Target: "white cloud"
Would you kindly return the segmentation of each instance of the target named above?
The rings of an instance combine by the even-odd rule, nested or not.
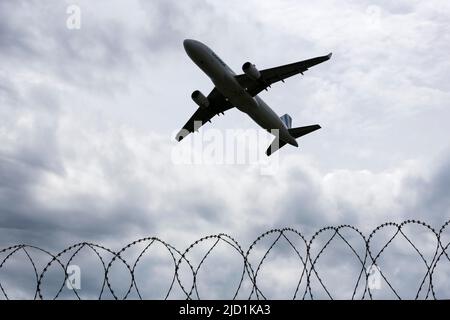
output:
[[[180,248],[206,234],[225,232],[235,236],[245,247],[262,232],[271,228],[289,226],[311,234],[324,225],[350,223],[368,233],[381,222],[413,218],[425,220],[437,227],[450,218],[448,192],[450,185],[448,173],[449,160],[446,136],[447,102],[450,88],[446,84],[448,64],[445,54],[448,50],[446,6],[434,7],[422,2],[379,5],[318,1],[313,4],[284,1],[280,3],[225,4],[236,8],[230,12],[219,2],[192,5],[161,2],[144,3],[132,2],[124,11],[121,3],[115,1],[107,11],[102,4],[80,3],[84,20],[82,29],[73,34],[64,28],[64,5],[50,5],[45,12],[30,4],[21,4],[21,9],[2,20],[0,55],[5,62],[0,71],[0,209],[1,244],[32,242],[55,250],[79,240],[99,241],[118,248],[127,241],[141,236],[156,235]],[[189,100],[189,92],[198,88],[206,92],[211,86],[206,77],[190,63],[182,51],[181,39],[190,37],[199,38],[210,45],[236,69],[247,59],[264,68],[332,50],[335,54],[330,62],[309,71],[304,78],[290,81],[262,95],[277,112],[286,111],[294,115],[294,125],[317,121],[325,127],[316,135],[304,138],[300,150],[286,147],[281,153],[279,171],[273,176],[262,176],[258,167],[227,165],[174,165],[170,159],[175,145],[170,133],[183,124],[195,107]],[[238,112],[214,120],[217,128],[245,128],[250,122]],[[266,281],[281,284],[274,291],[274,296],[282,296],[290,274],[289,269]],[[230,274],[222,269],[216,272],[225,278],[203,288],[211,294]],[[224,254],[210,265],[212,269],[223,264]],[[4,3],[2,12],[11,12],[12,3]]]

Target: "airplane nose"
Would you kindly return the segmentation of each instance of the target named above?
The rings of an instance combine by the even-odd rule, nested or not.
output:
[[[186,39],[183,41],[183,45],[184,47],[186,52],[189,52],[192,48],[194,44],[195,40],[190,39]]]

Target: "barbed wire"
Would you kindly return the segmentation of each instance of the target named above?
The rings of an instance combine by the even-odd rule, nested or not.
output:
[[[3,299],[11,299],[10,292],[21,297],[23,285],[32,279],[24,277],[21,271],[26,263],[32,267],[33,286],[31,299],[82,299],[81,291],[66,285],[71,276],[68,271],[69,266],[86,250],[99,262],[103,275],[98,293],[88,290],[88,299],[145,299],[142,288],[135,274],[138,264],[144,264],[147,278],[156,277],[156,282],[147,287],[147,291],[155,292],[161,274],[169,275],[168,289],[155,299],[211,299],[212,288],[206,290],[207,294],[200,294],[199,279],[218,276],[231,294],[227,299],[270,299],[271,291],[279,290],[279,285],[289,283],[293,288],[293,295],[283,291],[283,299],[333,299],[340,296],[345,286],[352,288],[345,291],[350,299],[402,298],[402,289],[415,299],[450,299],[450,272],[444,268],[450,266],[449,248],[450,243],[443,240],[444,233],[448,231],[450,219],[437,231],[425,222],[414,220],[408,220],[401,223],[387,222],[377,227],[366,236],[357,227],[346,225],[325,227],[315,232],[309,240],[300,232],[291,228],[273,229],[263,233],[255,239],[245,252],[234,238],[226,234],[209,235],[194,242],[183,251],[156,237],[141,238],[128,244],[117,251],[95,243],[83,242],[75,244],[55,254],[33,245],[20,244],[0,249],[0,291]],[[142,262],[157,245],[171,258],[169,268],[160,265],[156,267]],[[403,275],[397,270],[401,264],[409,266],[413,263],[419,263],[412,269],[419,280],[417,289],[410,281],[411,269]],[[219,248],[220,244],[237,254],[239,267],[236,271],[227,265],[232,259]],[[215,252],[219,252],[220,263],[205,277],[205,266]],[[271,268],[269,273],[263,271],[272,256],[274,261],[282,264],[281,268]],[[231,289],[232,281],[226,276],[220,275],[227,269],[233,270],[231,276],[236,278],[237,285]],[[354,277],[352,281],[335,270],[353,273]],[[420,228],[413,236],[405,231],[410,227]],[[162,251],[153,250],[157,266]],[[46,285],[53,289],[53,294],[43,292]],[[436,286],[445,288],[443,293],[437,294]],[[320,269],[322,264],[329,268],[327,272]],[[286,273],[282,270],[285,265],[291,266]],[[114,285],[112,281],[121,282],[121,287]],[[15,278],[7,272],[18,273]],[[270,285],[260,284],[265,279]],[[129,275],[129,284],[123,283]],[[59,271],[59,276],[54,275],[55,269]],[[121,273],[112,270],[122,268]],[[398,278],[402,281],[399,289]],[[406,254],[409,249],[413,254]],[[134,258],[127,257],[134,253]],[[394,265],[394,272],[389,272]],[[276,253],[277,247],[281,253]],[[389,257],[389,250],[393,251]]]

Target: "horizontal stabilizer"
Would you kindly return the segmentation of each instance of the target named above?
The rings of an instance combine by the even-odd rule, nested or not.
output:
[[[321,128],[321,126],[316,124],[317,125],[312,125],[308,126],[293,128],[288,129],[289,132],[292,137],[297,138],[298,138],[305,135],[317,130]]]
[[[317,130],[321,128],[321,126],[319,125],[312,125],[308,126],[293,128],[289,128],[288,130],[290,135],[296,139],[312,132]],[[269,147],[266,152],[266,155],[269,156],[287,144],[287,143],[283,141],[277,137],[276,136],[274,140]]]

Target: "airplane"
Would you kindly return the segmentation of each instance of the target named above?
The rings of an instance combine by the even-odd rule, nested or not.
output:
[[[273,84],[300,73],[302,74],[311,67],[331,59],[332,53],[298,62],[259,71],[254,64],[247,62],[242,65],[243,74],[237,75],[223,61],[220,57],[206,45],[199,41],[191,39],[185,39],[183,43],[185,51],[190,58],[211,80],[215,87],[206,98],[198,89],[191,94],[192,99],[199,107],[176,136],[176,140],[180,141],[190,133],[197,131],[206,121],[210,122],[213,117],[221,114],[234,107],[250,116],[259,126],[275,135],[275,139],[266,151],[268,157],[286,144],[298,147],[296,139],[321,128],[319,124],[293,128],[291,115],[286,114],[280,117],[257,95],[262,91],[267,90]]]

